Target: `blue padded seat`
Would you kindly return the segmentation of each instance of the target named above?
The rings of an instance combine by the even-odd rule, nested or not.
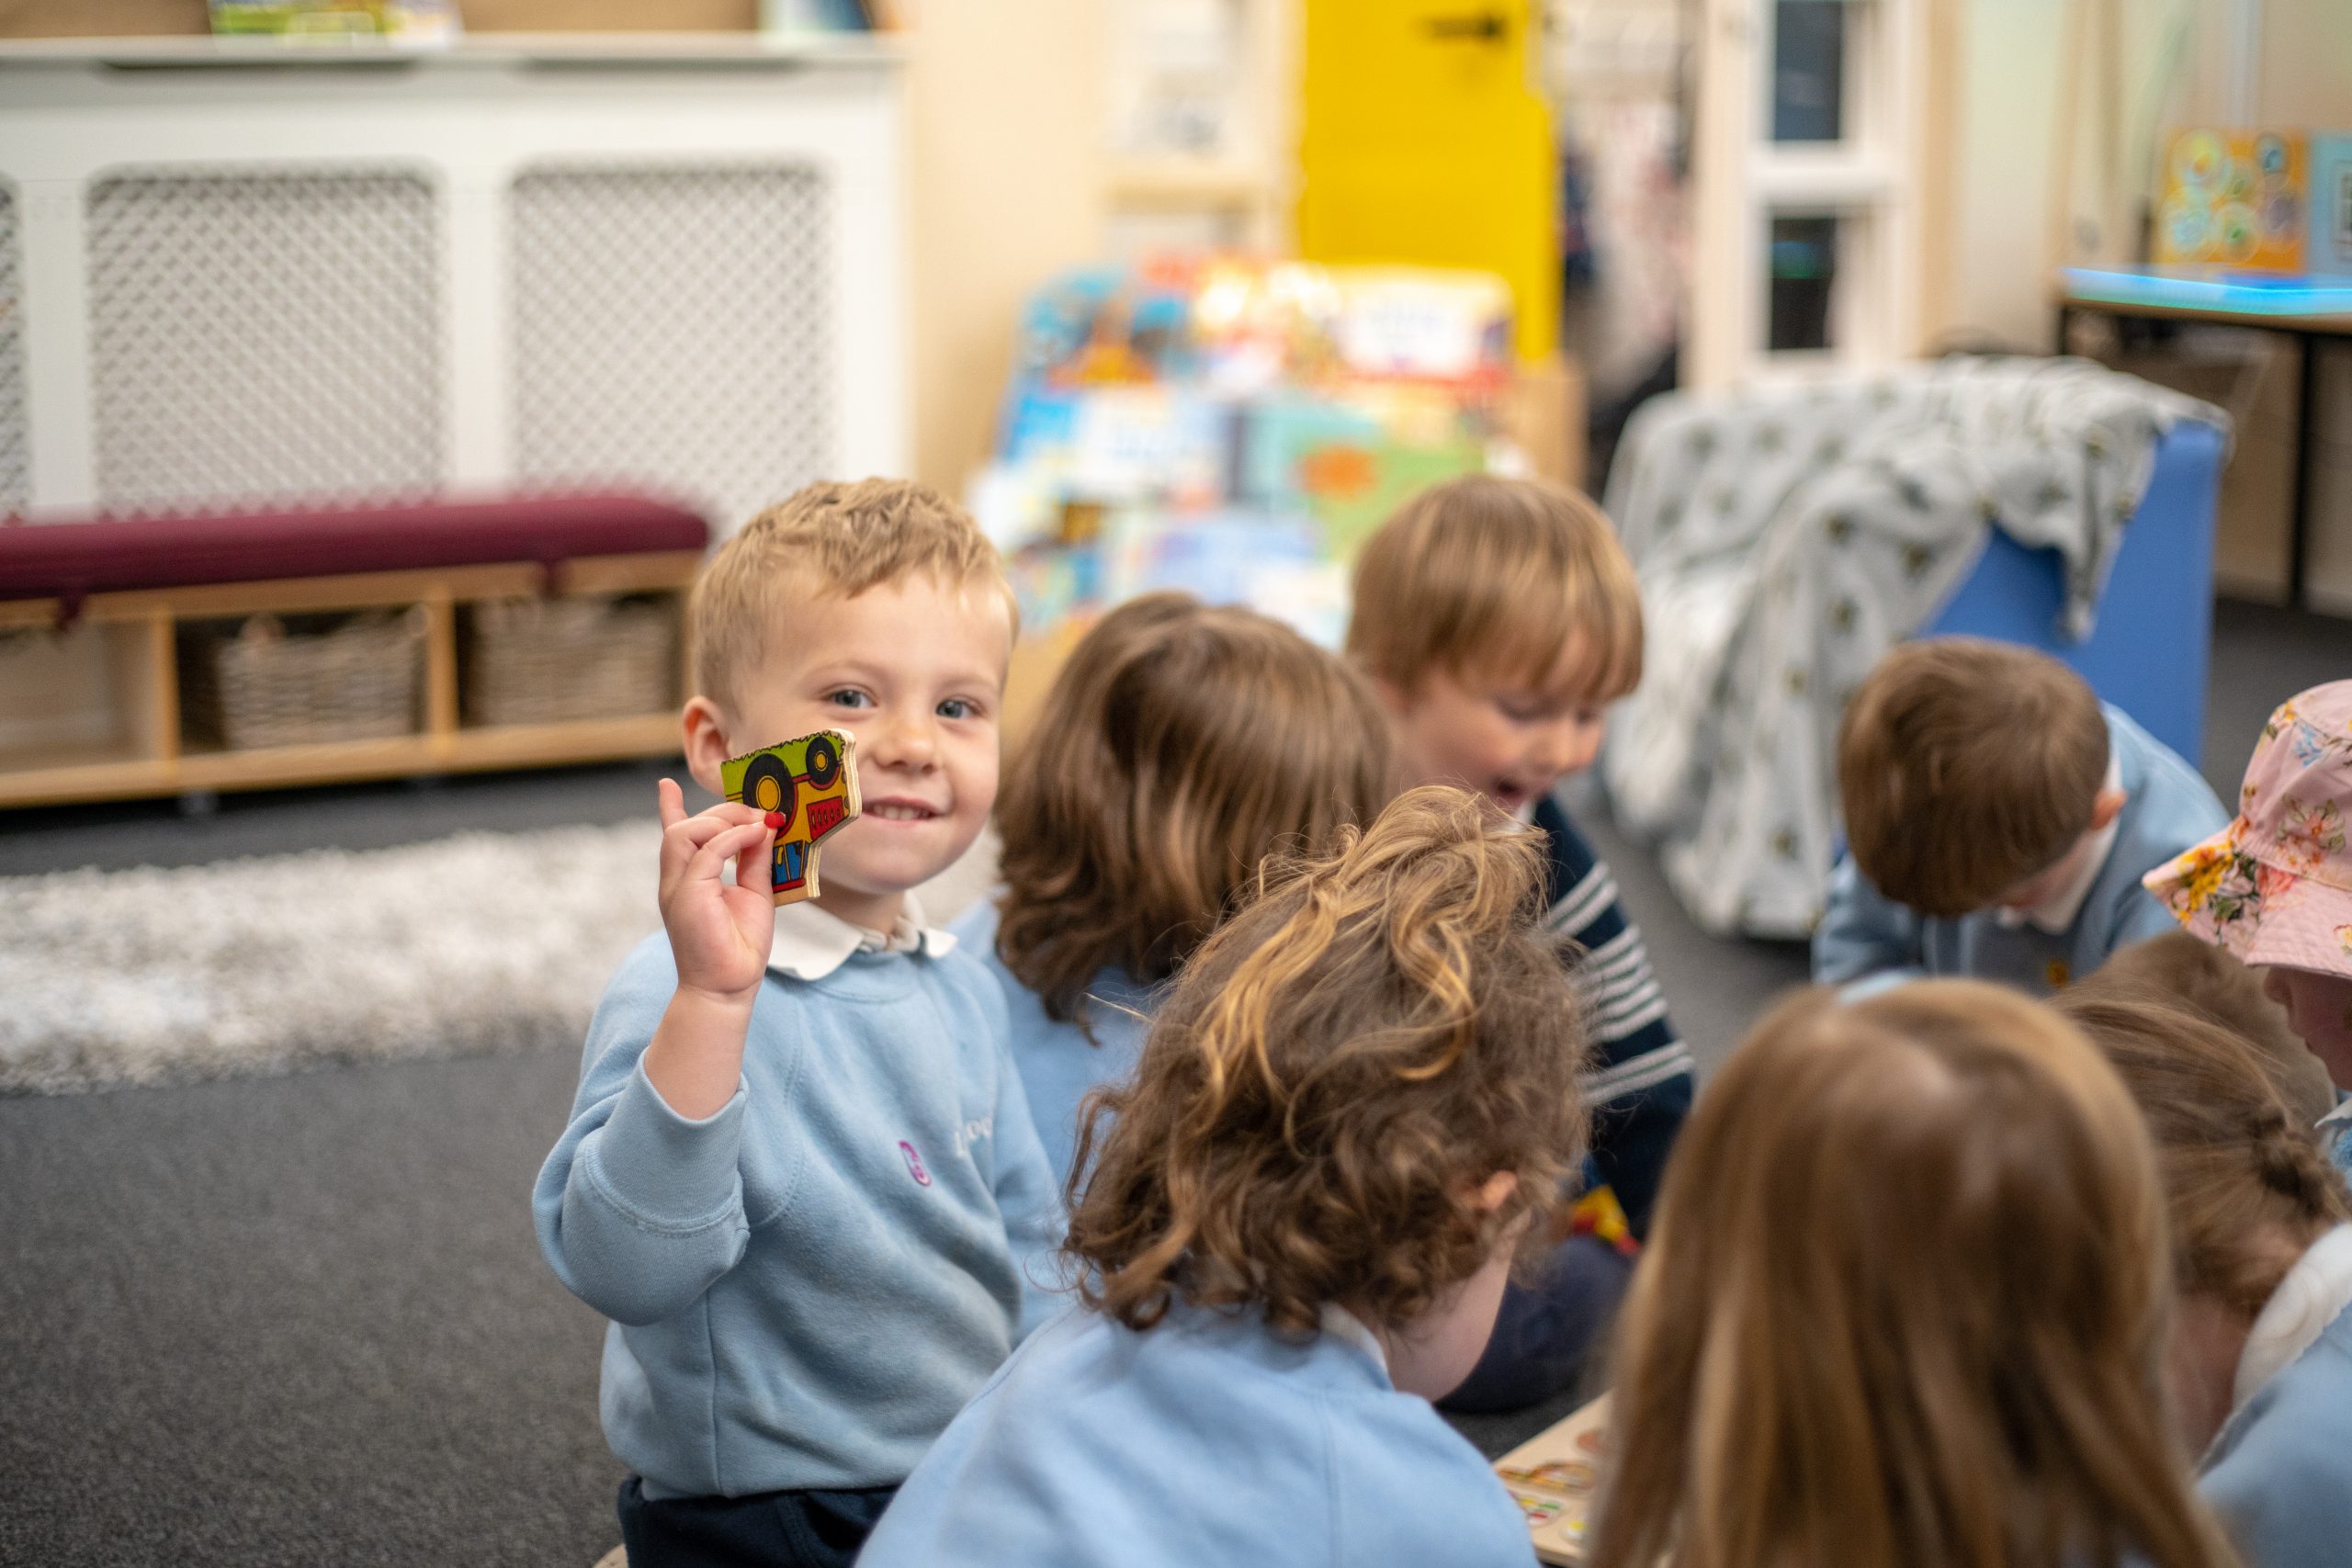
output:
[[[2201,751],[2212,611],[2212,558],[2217,494],[2224,454],[2224,435],[2209,424],[2184,421],[2160,438],[2147,490],[2125,529],[2089,639],[2072,643],[2059,630],[2064,593],[2062,560],[2055,549],[2025,547],[1996,527],[1973,570],[1921,636],[1975,636],[2028,646],[2055,656],[2084,676],[2101,697],[2125,711],[2165,744],[2196,766]]]

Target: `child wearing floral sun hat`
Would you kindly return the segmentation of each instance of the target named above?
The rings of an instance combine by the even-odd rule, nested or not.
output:
[[[2265,727],[2245,771],[2237,817],[2227,829],[2145,876],[2144,886],[2166,905],[2189,932],[2251,964],[2268,967],[2265,989],[2289,1011],[2291,1022],[2339,1089],[2352,1089],[2352,849],[2347,848],[2346,817],[2352,813],[2352,680],[2311,688],[2277,708]],[[2346,1101],[2321,1123],[2338,1167],[2352,1170],[2352,1101]]]

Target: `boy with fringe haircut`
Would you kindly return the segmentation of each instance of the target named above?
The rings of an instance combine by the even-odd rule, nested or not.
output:
[[[1923,976],[1972,976],[2050,994],[2093,972],[2117,949],[2174,930],[2173,919],[2140,879],[2227,825],[2230,817],[2198,773],[2053,658],[2021,647],[1958,637],[1905,643],[1888,653],[1856,691],[1840,723],[1837,776],[1848,842],[1811,947],[1815,981],[1872,988]]]
[[[1390,713],[1405,784],[1448,783],[1475,790],[1540,830],[1546,847],[1543,898],[1546,929],[1572,945],[1594,1058],[1583,1091],[1593,1114],[1590,1162],[1621,1207],[1632,1238],[1645,1235],[1669,1149],[1692,1101],[1694,1061],[1674,1029],[1639,931],[1623,911],[1611,874],[1554,797],[1555,785],[1596,759],[1606,706],[1631,693],[1641,677],[1644,628],[1637,581],[1608,520],[1585,496],[1551,484],[1477,475],[1436,485],[1406,504],[1368,540],[1356,569],[1347,653],[1367,672]],[[1564,1242],[1528,1289],[1514,1283],[1486,1359],[1449,1404],[1456,1409],[1510,1409],[1555,1393],[1575,1376],[1622,1294],[1630,1266],[1619,1247],[1586,1235]]]
[[[567,1288],[614,1321],[605,1338],[600,1413],[609,1443],[628,1467],[618,1511],[631,1568],[722,1562],[846,1566],[903,1476],[1052,1301],[1035,1289],[1061,1225],[1051,1179],[1008,1047],[1003,995],[987,971],[925,919],[910,891],[956,861],[985,825],[997,790],[999,708],[1015,625],[1011,595],[994,551],[964,511],[922,486],[882,480],[812,486],[748,523],[706,566],[688,609],[696,694],[684,708],[684,748],[695,780],[716,795],[726,759],[828,727],[853,736],[864,814],[826,841],[820,897],[777,908],[768,881],[775,831],[754,807],[727,801],[689,818],[675,783],[662,780],[659,901],[664,928],[625,959],[591,1021],[571,1120],[542,1168],[533,1205],[543,1252]]]

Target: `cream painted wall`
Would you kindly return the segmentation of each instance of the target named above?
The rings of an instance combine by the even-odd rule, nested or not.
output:
[[[1029,290],[1059,268],[1099,258],[1103,244],[1106,176],[1102,71],[1105,17],[1100,0],[923,0],[914,10],[910,91],[916,475],[956,495],[987,449],[1010,362],[1017,308]]]
[[[1962,29],[1964,63],[1961,94],[1962,131],[1951,163],[1957,213],[1948,231],[1955,254],[1944,296],[1948,315],[1930,328],[1929,340],[1988,337],[2022,349],[2045,346],[2050,321],[2041,268],[2064,6],[2050,0],[1973,0],[1966,7]]]
[[[2068,6],[2062,0],[1965,0],[1961,131],[1951,170],[1956,201],[1951,281],[1939,327],[1943,333],[1985,334],[2023,346],[2047,347],[2050,323],[2045,276],[2048,203],[2058,137],[2061,56]],[[2222,0],[2117,0],[2122,24],[2123,144],[2134,180],[2152,178],[2151,129],[2221,118],[2226,105],[2227,9]],[[2264,123],[2352,130],[2352,5],[2344,0],[2263,0],[2264,46],[2257,80],[2258,111]],[[2188,17],[2191,30],[2177,70],[2166,61],[2171,17]],[[2086,182],[2097,159],[2086,127],[2077,156]]]
[[[1930,342],[1982,342],[2041,352],[2050,347],[2049,223],[2067,6],[2061,0],[1965,0],[1959,138],[1952,160],[1951,266]],[[2121,24],[2122,142],[2132,181],[2154,178],[2155,138],[2170,126],[2222,120],[2228,101],[2229,14],[2225,0],[2117,0]],[[2225,493],[2219,567],[2232,590],[2260,594],[2283,582],[2287,438],[2292,410],[2292,355],[2277,353],[2246,376],[2197,378],[2201,395],[2232,398],[2245,422]],[[2257,115],[2262,123],[2352,130],[2352,5],[2344,0],[2262,0],[2264,32],[2256,80]],[[2316,604],[2352,613],[2352,367],[2330,363],[2320,400],[2311,587]],[[2087,123],[2077,142],[2078,193],[2093,186],[2098,152]],[[2174,17],[2187,17],[2188,29],[2176,66],[2168,61]],[[2079,209],[2096,212],[2096,200],[2078,199]]]

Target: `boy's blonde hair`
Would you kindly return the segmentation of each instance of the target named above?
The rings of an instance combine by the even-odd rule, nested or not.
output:
[[[1840,1568],[2063,1568],[2131,1559],[2159,1568],[2199,1568],[2230,1559],[2188,1488],[2162,1382],[2169,1302],[2164,1206],[2147,1133],[2121,1081],[2085,1038],[2048,1008],[1986,983],[1924,981],[1849,1006],[1824,989],[1801,994],[1767,1016],[1709,1085],[1679,1138],[1624,1313],[1613,1409],[1617,1442],[1589,1561],[1593,1568],[1725,1568],[1734,1564],[1837,1564]]]
[[[1356,566],[1346,652],[1374,675],[1409,691],[1429,672],[1488,676],[1547,689],[1572,658],[1568,678],[1579,697],[1604,704],[1632,693],[1642,671],[1643,627],[1639,590],[1633,569],[1607,517],[1583,495],[1546,481],[1469,475],[1431,487],[1407,502],[1366,542]]]
[[[1328,852],[1340,827],[1371,821],[1392,791],[1388,723],[1363,677],[1283,625],[1242,608],[1207,608],[1182,592],[1157,592],[1116,607],[1082,638],[1057,679],[1039,722],[1011,761],[997,807],[1003,891],[997,948],[1007,965],[1057,1021],[1079,1018],[1085,987],[1106,966],[1147,984],[1167,978],[1203,940],[1268,853]]]
[[[2059,1008],[2105,1053],[2137,1101],[2153,1135],[2170,1211],[2176,1277],[2182,1291],[2211,1299],[2251,1320],[2262,1311],[2290,1267],[2277,1248],[2281,1236],[2299,1250],[2352,1215],[2341,1178],[2324,1156],[2312,1124],[2293,1112],[2274,1077],[2250,1045],[2213,1021],[2169,1001],[2068,993]]]
[[[1258,1307],[1279,1331],[1312,1332],[1326,1303],[1343,1303],[1382,1327],[1411,1323],[1484,1265],[1521,1219],[1550,1211],[1583,1142],[1577,1083],[1586,1039],[1569,973],[1535,928],[1544,841],[1476,796],[1440,785],[1404,794],[1363,833],[1343,828],[1337,853],[1262,871],[1259,894],[1196,952],[1157,1015],[1133,1080],[1090,1096],[1081,1113],[1068,1245],[1084,1300],[1133,1328],[1155,1325],[1177,1298],[1211,1308]],[[1515,1192],[1493,1212],[1479,1208],[1479,1188],[1501,1171],[1517,1175]]]
[[[2055,660],[2020,647],[1955,637],[1902,644],[1884,657],[1857,690],[1843,716],[1838,744],[1838,778],[1849,850],[1858,869],[1884,897],[1932,917],[1956,918],[1986,908],[2011,887],[2054,864],[2088,828],[2109,766],[2109,737],[2101,704],[2080,677]]]
[[[869,479],[856,482],[816,482],[756,515],[720,546],[698,574],[687,605],[688,637],[695,690],[724,703],[734,700],[733,679],[765,657],[771,637],[793,601],[826,593],[846,598],[921,574],[947,588],[978,588],[1001,596],[1015,632],[1018,611],[996,550],[966,510],[928,486],[906,480]]]

